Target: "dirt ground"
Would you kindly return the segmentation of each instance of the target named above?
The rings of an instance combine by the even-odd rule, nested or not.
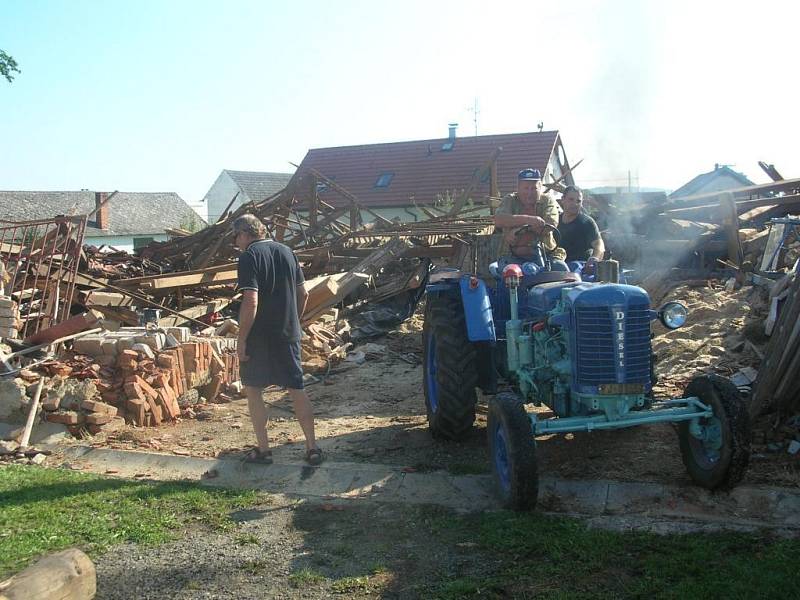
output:
[[[389,352],[359,365],[338,364],[319,382],[307,388],[315,408],[318,438],[328,461],[367,462],[404,466],[423,471],[442,469],[458,474],[489,473],[485,435],[487,398],[480,398],[476,425],[469,439],[460,443],[433,440],[427,429],[422,384],[422,311],[375,343],[386,345]],[[655,324],[653,346],[659,357],[657,395],[678,395],[693,376],[708,371],[730,376],[743,367],[758,365],[759,336],[757,324],[764,309],[763,297],[751,287],[727,293],[720,282],[711,282],[712,287],[681,286],[666,294],[664,298],[683,301],[691,311],[686,327],[670,332]],[[571,479],[592,478],[689,483],[678,452],[677,435],[670,424],[587,434],[558,434],[537,439],[541,474]],[[127,428],[106,438],[93,438],[90,443],[118,448],[168,452],[209,457],[241,452],[255,441],[245,399],[225,404],[208,404],[197,407],[195,418],[159,428]],[[279,391],[264,395],[270,407],[269,432],[277,461],[301,461],[303,454],[302,434],[292,415],[289,399]],[[770,453],[757,444],[745,482],[800,487],[800,460],[783,451]],[[408,357],[416,357],[416,364],[409,364]]]

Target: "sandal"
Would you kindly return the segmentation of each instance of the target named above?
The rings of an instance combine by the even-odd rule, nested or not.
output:
[[[273,463],[272,452],[271,450],[263,451],[256,447],[250,450],[246,455],[244,461],[248,463],[251,463],[268,465]]]
[[[321,448],[314,448],[307,451],[305,459],[308,464],[313,466],[317,466],[323,462],[323,454]]]

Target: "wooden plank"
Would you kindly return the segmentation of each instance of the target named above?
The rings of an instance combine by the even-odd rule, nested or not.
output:
[[[308,294],[307,307],[317,307],[329,299],[334,297],[338,294],[339,288],[338,280],[342,277],[328,276],[323,276],[306,282],[305,287]]]
[[[234,262],[203,269],[179,272],[162,275],[124,279],[115,281],[115,286],[128,287],[137,287],[149,289],[167,289],[200,285],[232,283],[237,282],[237,266]]]
[[[787,344],[791,338],[800,317],[800,276],[796,276],[767,346],[765,352],[764,359],[759,369],[759,374],[754,387],[750,410],[751,417],[755,417],[765,411],[773,401],[775,390],[782,376],[778,370],[779,366],[786,364],[786,355],[790,349]]]
[[[370,280],[370,276],[364,273],[348,272],[340,277],[337,282],[337,293],[318,306],[307,306],[302,319],[304,325],[312,322],[329,308],[340,302],[349,295]]]
[[[800,203],[800,194],[788,195],[773,197],[754,199],[740,199],[735,201],[737,213],[742,214],[758,207],[787,206],[795,205]],[[712,211],[719,203],[710,203],[701,205],[689,207],[667,209],[662,212],[670,216],[679,215],[689,215],[695,213],[702,213],[705,211]],[[722,199],[727,195],[721,192],[716,195]]]
[[[760,268],[761,271],[770,271],[773,265],[770,264],[774,255],[780,246],[785,229],[788,225],[784,223],[777,223],[770,226],[770,231],[764,251]]]
[[[81,303],[87,306],[104,306],[121,307],[130,306],[133,302],[130,297],[120,293],[114,292],[107,292],[94,290],[84,291],[79,292],[79,298]]]
[[[732,194],[724,194],[720,201],[720,207],[723,217],[722,221],[726,231],[726,235],[728,252],[728,259],[738,267],[742,264],[743,256],[739,235],[739,221],[737,211],[737,207]]]
[[[232,299],[228,298],[224,298],[188,308],[181,311],[178,314],[160,318],[157,324],[161,327],[172,327],[179,326],[203,316],[222,310],[231,303]]]

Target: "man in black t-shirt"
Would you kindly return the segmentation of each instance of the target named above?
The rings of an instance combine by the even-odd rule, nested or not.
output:
[[[560,235],[560,245],[567,253],[566,262],[585,261],[591,263],[604,259],[605,249],[604,244],[597,225],[594,219],[582,212],[582,191],[577,186],[568,186],[564,192],[560,201],[563,211],[560,217],[558,228]]]
[[[306,461],[313,465],[322,463],[322,453],[315,441],[313,409],[304,388],[301,361],[301,332],[300,317],[304,310],[308,295],[304,287],[304,277],[296,257],[290,248],[273,240],[265,239],[266,230],[262,222],[253,215],[247,214],[236,219],[233,224],[236,246],[242,251],[238,263],[238,289],[242,294],[237,348],[240,361],[240,373],[247,395],[250,414],[258,444],[247,456],[248,462],[272,463],[267,434],[267,414],[263,399],[263,389],[271,384],[287,388],[294,405],[294,411],[306,438]]]

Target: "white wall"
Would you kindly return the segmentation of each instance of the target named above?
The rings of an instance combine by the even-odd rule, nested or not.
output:
[[[130,253],[134,252],[134,237],[140,237],[153,238],[154,241],[166,241],[170,238],[165,234],[154,234],[152,235],[130,236],[96,236],[94,237],[86,236],[84,240],[84,244],[100,247],[101,245],[111,246],[119,250],[123,250]]]
[[[230,177],[227,173],[223,171],[209,190],[204,199],[204,202],[207,208],[206,221],[212,226],[219,218],[239,189],[237,185]],[[244,203],[251,201],[244,193],[240,193],[232,207],[232,210],[240,206]]]

